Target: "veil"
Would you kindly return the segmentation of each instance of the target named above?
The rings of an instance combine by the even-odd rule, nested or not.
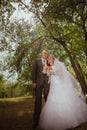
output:
[[[60,76],[60,77],[62,81],[62,83],[65,83],[70,84],[69,87],[72,87],[82,100],[86,101],[84,94],[82,91],[81,87],[78,81],[73,77],[69,71],[68,72],[64,64],[65,63],[60,62],[59,60],[55,58],[54,65],[56,69],[55,72],[56,75]]]

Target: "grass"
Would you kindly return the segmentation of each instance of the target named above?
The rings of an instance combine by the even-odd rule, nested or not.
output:
[[[29,97],[24,97],[26,98],[21,97],[23,98],[12,98],[0,100],[0,130],[31,130],[31,126],[33,114],[33,99]]]
[[[19,98],[14,98],[0,99],[0,130],[33,130],[31,129],[32,125],[33,117],[34,99],[32,97],[23,97]],[[74,130],[87,130],[87,124],[85,124],[77,128],[73,129]]]

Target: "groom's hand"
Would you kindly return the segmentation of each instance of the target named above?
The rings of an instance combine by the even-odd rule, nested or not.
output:
[[[34,88],[36,88],[36,83],[33,83],[32,86]]]

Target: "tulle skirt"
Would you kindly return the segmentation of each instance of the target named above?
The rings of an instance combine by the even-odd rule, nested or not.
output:
[[[70,128],[76,127],[82,123],[83,123],[87,122],[87,105],[83,99],[79,97],[79,96],[76,92],[72,86],[72,83],[68,82],[64,82],[59,78],[58,80],[58,76],[56,79],[56,76],[52,76],[51,78],[51,82],[50,91],[48,96],[47,101],[44,106],[41,112],[39,124],[40,128],[44,129],[45,130],[64,130]]]

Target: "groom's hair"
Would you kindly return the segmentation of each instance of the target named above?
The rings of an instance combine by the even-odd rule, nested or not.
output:
[[[49,51],[47,50],[43,50],[42,53],[47,52],[49,55]]]

